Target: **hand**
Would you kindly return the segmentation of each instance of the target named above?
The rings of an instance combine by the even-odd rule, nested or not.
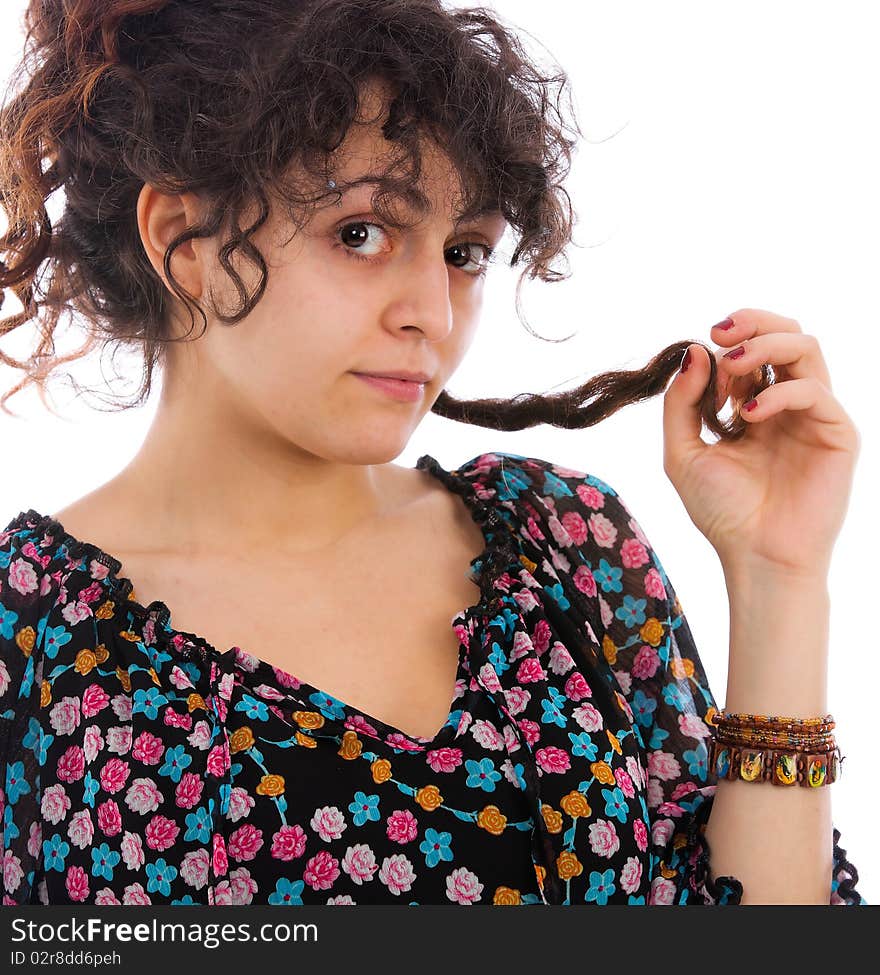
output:
[[[664,470],[679,494],[694,524],[715,548],[725,570],[758,570],[796,577],[827,576],[833,546],[845,517],[861,440],[856,427],[833,394],[828,370],[816,337],[803,334],[799,322],[764,310],[745,308],[730,315],[735,327],[725,331],[713,326],[712,337],[725,347],[714,351],[718,368],[719,408],[729,399],[751,427],[739,441],[708,444],[701,439],[700,399],[710,378],[709,350],[698,344],[690,345],[691,365],[671,382],[664,399]],[[777,381],[757,396],[757,407],[749,412],[741,408],[752,397],[755,372],[766,362],[773,366]],[[724,358],[725,352],[743,345],[746,353],[739,359]]]

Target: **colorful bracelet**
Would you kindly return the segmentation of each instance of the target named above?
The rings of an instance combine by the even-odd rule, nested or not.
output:
[[[771,781],[774,785],[785,786],[797,784],[814,788],[832,784],[841,778],[843,758],[837,745],[823,751],[796,751],[768,748],[743,747],[713,738],[710,754],[710,766],[718,779],[754,781]]]

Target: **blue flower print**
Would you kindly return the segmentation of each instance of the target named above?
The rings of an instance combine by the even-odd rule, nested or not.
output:
[[[625,797],[620,788],[603,789],[602,794],[606,801],[605,814],[618,819],[623,824],[627,822],[628,808]]]
[[[487,792],[495,792],[495,783],[502,778],[501,774],[495,770],[494,764],[490,758],[483,758],[478,762],[472,759],[466,760],[465,765],[468,775],[466,785],[471,788],[481,788]]]
[[[18,761],[8,765],[6,772],[6,789],[8,801],[11,805],[16,803],[20,796],[25,794],[31,791],[31,787],[25,775],[24,766],[24,762]]]
[[[259,700],[247,693],[242,693],[241,699],[235,706],[235,710],[244,712],[249,719],[257,721],[265,721],[268,716],[268,707],[265,702]]]
[[[90,807],[94,807],[94,799],[100,788],[100,782],[92,775],[91,771],[87,771],[83,779],[83,801]]]
[[[166,863],[165,858],[160,858],[154,863],[146,863],[146,872],[148,877],[147,892],[159,892],[164,896],[170,896],[170,882],[176,878],[178,871],[173,865]]]
[[[186,815],[185,820],[187,828],[184,837],[184,841],[196,841],[202,843],[208,843],[211,835],[211,817],[208,812],[203,806],[198,809]]]
[[[542,723],[551,723],[564,728],[567,720],[561,708],[568,699],[555,688],[550,688],[550,698],[546,698],[541,701],[543,712],[542,719]]]
[[[572,753],[577,756],[586,758],[587,760],[592,761],[597,757],[597,747],[587,732],[576,734],[569,731],[568,736],[572,743]]]
[[[175,899],[171,901],[171,906],[180,905],[194,905],[197,903],[190,894],[186,894],[181,898]]]
[[[336,698],[331,695],[321,692],[315,692],[309,696],[309,700],[317,707],[325,717],[334,720],[342,720],[345,716],[344,704]]]
[[[663,729],[659,725],[655,725],[652,731],[650,742],[648,747],[652,750],[660,749],[665,739],[669,737],[669,732]],[[654,701],[655,707],[656,705],[656,701]]]
[[[121,856],[119,852],[115,851],[111,851],[109,845],[105,842],[91,850],[92,863],[91,874],[97,877],[101,877],[109,881],[113,880],[113,868],[119,863]]]
[[[451,861],[453,857],[451,846],[452,835],[448,832],[438,832],[430,827],[425,830],[425,837],[419,847],[420,851],[424,853],[427,867],[435,867],[442,861]]]
[[[356,826],[362,826],[368,821],[378,821],[380,818],[380,813],[378,808],[379,800],[378,794],[368,796],[360,790],[355,793],[353,802],[349,804],[348,809],[353,815],[353,821]]]
[[[23,739],[23,746],[32,750],[38,762],[41,766],[45,764],[47,757],[48,748],[55,738],[55,736],[44,732],[38,720],[33,717],[29,717],[28,730]]]
[[[12,640],[14,633],[13,625],[19,618],[18,614],[6,608],[4,604],[0,601],[0,638],[8,640]],[[6,568],[1,562],[0,567]]]
[[[599,569],[593,570],[594,579],[601,587],[604,592],[622,592],[622,585],[621,581],[624,569],[612,566],[603,557],[600,561]]]
[[[158,774],[169,776],[173,782],[179,783],[183,772],[192,762],[192,756],[187,753],[184,745],[180,744],[173,747],[167,747],[164,756],[164,762],[158,770]]]
[[[610,868],[602,873],[595,871],[590,871],[590,886],[585,896],[585,901],[590,902],[594,901],[600,905],[606,905],[610,895],[614,893],[616,889],[614,882],[614,870]]]
[[[681,690],[677,684],[673,683],[668,683],[663,690],[663,698],[666,703],[678,711],[683,713],[686,709],[686,693]]]
[[[503,649],[497,641],[493,641],[492,646],[492,650],[488,658],[491,664],[499,674],[503,674],[510,666]]]
[[[43,841],[44,870],[55,870],[62,872],[65,866],[65,859],[70,850],[70,845],[64,841],[62,837],[59,833],[55,833],[51,838]]]
[[[305,885],[303,880],[293,881],[286,878],[280,878],[277,882],[273,893],[268,896],[268,903],[274,905],[302,905],[303,903],[301,895]]]
[[[684,751],[682,757],[688,764],[689,773],[696,776],[701,781],[705,781],[707,776],[708,762],[708,752],[705,743],[701,742],[695,749]]]
[[[44,646],[46,656],[51,659],[55,658],[59,649],[65,645],[72,639],[72,635],[64,626],[52,627],[45,626]]]
[[[622,605],[618,607],[615,612],[615,616],[623,621],[628,628],[632,628],[645,622],[646,618],[644,610],[647,604],[647,600],[643,598],[638,600],[629,594],[625,594]]]
[[[657,707],[657,700],[647,694],[640,688],[636,690],[631,703],[631,708],[638,723],[646,727],[650,725],[653,719],[653,714]]]
[[[168,699],[163,695],[159,689],[152,687],[147,689],[138,689],[134,692],[133,699],[132,714],[142,713],[151,720],[156,719],[158,712],[158,708],[162,705],[166,704]]]

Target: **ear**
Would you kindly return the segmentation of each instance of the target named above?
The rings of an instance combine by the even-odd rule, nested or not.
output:
[[[137,222],[143,247],[152,266],[170,292],[174,294],[165,273],[164,262],[165,253],[170,242],[200,218],[200,201],[193,193],[177,194],[164,194],[146,182],[139,193],[137,204]],[[171,259],[171,267],[175,278],[195,299],[200,297],[206,285],[208,266],[205,262],[205,239],[188,240],[174,249]]]

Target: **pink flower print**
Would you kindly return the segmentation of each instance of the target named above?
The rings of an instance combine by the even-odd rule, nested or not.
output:
[[[30,825],[28,842],[27,847],[28,852],[31,856],[36,857],[40,851],[42,843],[42,827],[40,821],[32,821]],[[3,872],[0,872],[1,877]]]
[[[479,680],[489,693],[498,693],[502,688],[498,678],[498,674],[494,667],[489,663],[484,663],[478,672]]]
[[[534,655],[535,649],[527,633],[519,630],[515,632],[513,639],[513,646],[508,658],[511,663],[531,654]]]
[[[384,859],[378,875],[381,882],[387,886],[391,893],[397,895],[410,890],[416,875],[410,860],[404,854],[396,854]]]
[[[352,713],[345,718],[344,727],[366,735],[372,737],[378,737],[378,731],[362,714]]]
[[[674,831],[674,823],[671,819],[656,819],[652,826],[651,836],[653,844],[662,847],[666,846]]]
[[[10,677],[9,672],[5,663],[1,658],[0,661],[0,697],[2,697],[8,690],[10,683]],[[0,587],[0,591],[2,591],[2,587]]]
[[[71,801],[62,785],[54,784],[45,788],[41,800],[41,811],[43,818],[55,826],[62,821],[71,807]]]
[[[216,884],[213,888],[209,888],[209,904],[212,906],[231,906],[233,903],[233,894],[230,882],[226,879]]]
[[[147,846],[153,850],[162,851],[172,847],[181,828],[170,818],[160,814],[153,817],[147,825],[145,831],[145,838]]]
[[[643,543],[637,539],[633,538],[629,538],[624,541],[620,549],[620,557],[624,568],[638,568],[651,560]]]
[[[83,777],[85,768],[85,758],[82,748],[78,746],[70,746],[59,758],[57,765],[57,777],[63,782],[72,782],[77,781]]]
[[[245,823],[233,832],[229,838],[228,851],[230,856],[237,861],[249,861],[253,859],[263,844],[262,834],[260,830],[250,823]]]
[[[692,792],[697,791],[697,787],[695,783],[691,781],[686,781],[678,784],[672,792],[671,799],[675,801]]]
[[[144,731],[134,740],[132,754],[134,759],[146,765],[157,765],[162,758],[165,748],[162,739],[148,731]]]
[[[546,679],[546,675],[539,661],[535,658],[526,658],[521,662],[517,671],[517,680],[520,684],[540,681]]]
[[[588,531],[586,523],[580,513],[573,511],[568,511],[563,514],[561,520],[562,525],[573,543],[578,546],[584,544],[588,536]]]
[[[250,795],[246,789],[236,786],[231,789],[228,811],[228,817],[232,822],[236,822],[241,819],[246,817],[255,806],[255,801],[252,795]]]
[[[517,685],[515,685],[504,691],[504,698],[508,709],[511,715],[521,714],[524,711],[531,697],[531,693],[527,690]]]
[[[102,736],[100,728],[96,725],[91,725],[84,730],[83,737],[83,749],[86,761],[90,763],[94,761],[99,753],[104,748],[104,740]]]
[[[450,773],[462,764],[462,753],[460,748],[444,747],[443,748],[431,750],[427,753],[427,761],[432,770],[436,773]]]
[[[648,777],[668,781],[679,777],[681,773],[680,765],[677,759],[671,753],[660,751],[654,751],[649,754],[648,761]]]
[[[38,585],[38,577],[33,566],[23,558],[18,558],[11,563],[8,570],[8,580],[11,587],[22,595],[28,595],[36,590]]]
[[[574,660],[566,647],[561,643],[557,641],[550,652],[549,659],[549,668],[554,674],[561,675],[570,671],[574,666]]]
[[[649,905],[670,905],[674,902],[675,886],[672,881],[661,876],[656,876],[652,882],[648,902]]]
[[[148,906],[152,903],[151,899],[144,889],[140,882],[136,882],[125,887],[122,900],[124,905],[137,906]]]
[[[304,881],[315,890],[329,889],[340,875],[339,861],[328,852],[323,850],[308,860],[303,876]]]
[[[484,748],[488,750],[502,750],[504,746],[504,741],[502,736],[498,730],[491,722],[484,719],[478,719],[471,727],[471,733],[476,741]]]
[[[215,876],[220,877],[224,876],[228,869],[228,856],[225,841],[222,834],[215,832],[212,837],[212,865]]]
[[[526,742],[531,745],[535,744],[540,739],[540,729],[537,723],[529,719],[518,719],[517,724]]]
[[[624,769],[617,767],[614,771],[614,776],[618,786],[627,798],[633,798],[635,794],[632,780],[629,775]]]
[[[99,774],[99,778],[103,789],[110,794],[115,794],[123,788],[130,774],[130,769],[128,763],[118,758],[111,758],[102,768]]]
[[[623,891],[628,894],[633,894],[638,888],[641,882],[642,870],[642,865],[639,859],[631,856],[627,860],[620,872],[620,880]]]
[[[682,807],[673,802],[662,802],[657,809],[657,813],[661,815],[669,815],[677,817],[683,813]]]
[[[592,485],[580,484],[576,488],[576,492],[582,503],[587,507],[593,510],[599,510],[604,507],[605,499],[604,494],[596,487]],[[581,476],[576,474],[575,476]]]
[[[105,709],[109,704],[110,698],[105,689],[95,682],[85,689],[82,698],[81,713],[84,718],[89,718],[93,717]]]
[[[412,813],[408,810],[396,810],[388,817],[386,831],[390,840],[403,844],[409,842],[416,838],[418,830],[418,824]]]
[[[521,589],[514,593],[514,598],[521,612],[527,613],[533,610],[538,604],[536,597],[527,589]],[[528,572],[523,568],[521,574],[524,578]]]
[[[84,901],[87,897],[89,893],[89,887],[88,876],[82,867],[78,865],[73,865],[68,870],[65,882],[66,887],[70,900],[78,902]]]
[[[628,526],[636,537],[645,547],[649,547],[650,543],[641,527],[635,518],[623,504],[623,506],[629,516]]]
[[[597,590],[597,585],[591,569],[583,564],[577,567],[572,577],[575,585],[578,590],[590,597],[596,596]]]
[[[589,840],[591,849],[598,856],[611,857],[620,849],[620,841],[613,823],[600,819],[596,820],[589,825]]]
[[[558,517],[554,515],[550,515],[547,520],[548,526],[554,541],[557,545],[562,546],[572,545],[572,541]]]
[[[535,649],[536,654],[540,657],[549,647],[552,634],[549,624],[545,619],[539,619],[531,636],[532,643]]]
[[[0,860],[0,874],[3,878],[3,884],[6,891],[13,894],[18,888],[24,876],[24,872],[19,858],[15,856],[11,849],[7,849]],[[3,903],[11,905],[15,902],[10,898],[8,902],[4,899]]]
[[[206,720],[197,721],[193,730],[187,737],[188,742],[194,749],[203,750],[207,748],[210,742],[210,729]]]
[[[645,783],[644,771],[638,759],[634,756],[626,756],[626,767],[629,774],[636,786],[640,788],[644,787]]]
[[[222,777],[230,766],[230,758],[228,746],[224,744],[216,744],[210,751],[207,759],[206,766],[208,774],[217,777]]]
[[[592,696],[592,692],[583,675],[579,672],[575,672],[569,676],[565,683],[564,692],[567,697],[572,701],[578,701]]]
[[[462,866],[453,871],[446,879],[447,896],[450,900],[461,905],[470,905],[476,902],[479,898],[484,886],[475,874]]]
[[[502,727],[506,750],[510,753],[514,752],[520,748],[520,742],[515,730],[511,724],[507,723]]]
[[[141,836],[126,830],[120,845],[120,849],[124,863],[129,870],[136,871],[143,866],[145,859]]]
[[[632,676],[628,671],[620,670],[612,670],[612,673],[617,681],[620,688],[623,694],[630,694],[632,687]]]
[[[534,517],[527,517],[527,532],[532,539],[536,541],[541,541],[545,539],[545,537]]]
[[[197,890],[201,890],[208,881],[209,867],[209,855],[207,850],[203,848],[191,851],[185,855],[181,864],[180,874],[183,881]]]
[[[164,712],[164,722],[165,726],[181,728],[188,731],[192,724],[192,716],[187,713],[179,713],[171,708],[166,708]]]
[[[122,823],[121,815],[117,802],[111,798],[98,805],[96,810],[97,814],[98,828],[108,837],[117,835],[121,831]]]
[[[282,826],[272,837],[271,856],[277,859],[288,861],[298,858],[303,854],[307,839],[305,832],[298,824]]]
[[[538,749],[535,758],[541,770],[550,773],[562,773],[566,771],[570,768],[570,760],[567,752],[555,746],[548,746]]]
[[[356,903],[350,895],[345,894],[343,895],[338,895],[329,898],[326,902],[327,905],[355,905]]]
[[[100,906],[122,906],[120,901],[108,886],[96,892],[94,903]]]
[[[579,706],[572,712],[572,716],[579,726],[588,732],[594,732],[603,729],[603,719],[601,713],[591,704],[587,703]]]
[[[150,778],[138,778],[133,780],[125,795],[125,801],[131,810],[145,815],[150,812],[156,811],[163,800],[162,795],[154,781]]]
[[[711,729],[699,715],[695,714],[679,714],[678,719],[679,727],[683,735],[700,740],[711,734]]]
[[[194,773],[190,772],[184,772],[175,790],[175,800],[177,807],[191,809],[199,803],[202,793],[204,784],[202,778]]]
[[[656,568],[652,567],[646,572],[644,583],[645,593],[650,596],[659,600],[667,600],[667,593],[660,575]]]
[[[50,723],[57,735],[64,735],[71,734],[80,725],[80,702],[78,697],[65,696],[50,709]]]
[[[68,825],[67,832],[72,845],[80,849],[84,849],[88,846],[92,844],[94,837],[94,828],[91,817],[91,813],[87,808],[74,813]]]
[[[593,513],[589,519],[589,526],[592,532],[597,545],[604,548],[613,548],[618,535],[618,530],[614,523],[604,515],[597,513]]]
[[[420,746],[407,736],[399,732],[392,732],[387,735],[385,740],[391,747],[407,751],[416,751],[420,750]]]
[[[124,755],[130,752],[132,744],[132,730],[130,725],[128,726],[117,726],[109,728],[106,733],[107,749],[110,753]]]
[[[322,840],[327,842],[340,838],[343,831],[348,827],[343,814],[336,806],[326,806],[316,809],[310,822],[312,829],[316,831]]]
[[[372,850],[367,844],[357,844],[348,848],[342,860],[342,867],[351,878],[353,882],[359,885],[371,880],[378,867]]]
[[[644,645],[638,651],[632,663],[631,672],[634,677],[642,680],[646,680],[653,677],[659,667],[660,661],[657,651],[652,647],[648,645]]]
[[[648,844],[648,833],[646,824],[643,820],[638,819],[634,821],[633,828],[634,836],[636,844],[639,850],[643,852],[647,850]]]
[[[246,867],[239,867],[230,873],[229,880],[232,895],[231,904],[243,906],[252,904],[254,894],[258,888],[257,884]]]

